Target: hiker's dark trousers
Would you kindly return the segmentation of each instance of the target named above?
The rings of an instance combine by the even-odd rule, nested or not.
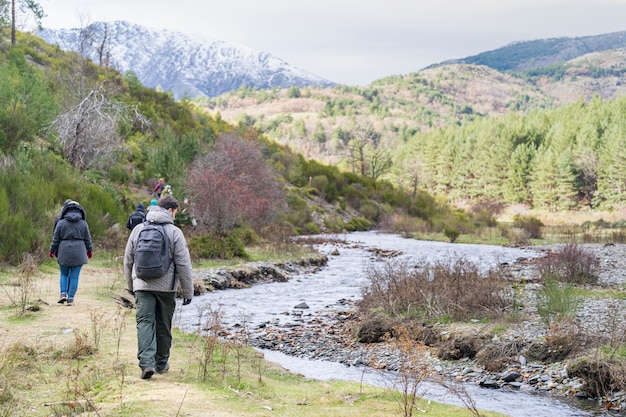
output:
[[[176,296],[175,292],[162,292],[138,291],[135,293],[136,299],[136,315],[138,346],[138,351],[137,355],[139,362],[139,366],[142,370],[148,367],[159,368],[163,368],[168,362],[172,340],[171,325],[176,303]]]

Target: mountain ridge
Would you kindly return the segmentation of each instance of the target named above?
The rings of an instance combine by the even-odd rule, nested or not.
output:
[[[622,48],[626,48],[626,31],[618,31],[605,34],[576,37],[560,37],[513,42],[496,49],[460,59],[448,60],[427,67],[434,67],[458,63],[462,63],[488,66],[499,71],[523,71],[540,68],[559,62],[568,61],[593,52],[599,52]]]
[[[63,50],[76,52],[102,65],[111,65],[123,73],[133,71],[145,86],[170,91],[176,99],[201,96],[212,97],[237,89],[243,86],[263,89],[313,85],[320,86],[334,86],[334,82],[322,78],[296,67],[269,53],[233,43],[165,29],[153,29],[123,21],[93,23],[82,29],[41,29],[36,34],[48,43],[57,45]]]

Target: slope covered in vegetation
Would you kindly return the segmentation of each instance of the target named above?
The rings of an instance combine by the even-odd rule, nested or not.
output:
[[[309,160],[268,139],[251,126],[229,124],[218,116],[210,116],[188,100],[176,101],[170,95],[142,87],[132,72],[124,75],[62,51],[26,34],[19,34],[17,45],[10,45],[5,38],[0,48],[0,152],[2,159],[0,181],[0,226],[4,231],[0,249],[0,260],[17,264],[28,256],[43,257],[49,242],[52,222],[65,198],[77,200],[84,206],[94,240],[105,249],[119,248],[126,241],[126,231],[121,227],[138,202],[148,205],[153,185],[159,177],[165,178],[170,192],[184,204],[184,213],[176,219],[185,229],[195,256],[229,256],[242,253],[238,246],[255,235],[276,237],[325,230],[362,230],[406,216],[418,217],[430,227],[441,228],[449,217],[459,217],[470,223],[466,215],[434,200],[424,193],[410,195],[391,185]],[[223,244],[209,252],[202,246],[210,235]]]
[[[623,133],[623,50],[613,50],[584,55],[568,61],[514,74],[505,74],[483,66],[457,64],[434,67],[404,76],[389,77],[362,88],[341,87],[319,90],[276,90],[269,92],[241,90],[201,104],[225,119],[243,125],[256,127],[273,139],[313,159],[334,164],[344,171],[358,173],[411,190],[424,189],[453,203],[479,204],[488,201],[504,205],[517,204],[554,211],[586,208],[611,210],[622,206],[620,149]]]

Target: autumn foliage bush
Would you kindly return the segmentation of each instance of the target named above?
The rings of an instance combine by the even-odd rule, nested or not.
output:
[[[285,199],[281,188],[269,166],[265,163],[258,143],[249,141],[236,136],[225,134],[216,139],[215,148],[210,152],[197,158],[188,171],[186,187],[192,191],[193,209],[194,216],[200,225],[212,233],[223,235],[243,225],[259,228],[271,222],[285,208]]]

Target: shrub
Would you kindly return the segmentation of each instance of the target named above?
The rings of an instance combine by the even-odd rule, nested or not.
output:
[[[594,254],[575,244],[568,244],[540,259],[537,265],[540,277],[544,279],[553,279],[558,281],[576,284],[588,284],[597,282],[600,265],[599,261]]]
[[[445,229],[444,227],[444,235],[448,238],[451,243],[454,243],[457,239],[459,237],[460,233],[458,230],[446,227]]]
[[[418,269],[404,261],[392,261],[380,266],[372,266],[366,271],[367,281],[359,307],[363,311],[381,309],[391,316],[401,317],[406,316],[413,317],[420,316],[426,319],[441,319],[448,317],[454,320],[479,319],[499,317],[512,303],[504,290],[506,281],[494,270],[482,274],[477,265],[462,259],[441,261],[434,264],[426,263]]]
[[[361,205],[359,209],[359,213],[366,219],[374,223],[379,221],[381,216],[381,211],[376,203],[370,200],[364,201]]]
[[[329,183],[328,178],[324,175],[317,175],[311,179],[310,186],[316,189],[320,192],[324,192],[322,191],[327,187]]]
[[[108,177],[110,181],[121,184],[125,184],[129,182],[131,178],[130,172],[129,172],[128,168],[123,165],[119,164],[115,164],[109,168],[108,173]]]
[[[258,235],[253,229],[241,227],[241,228],[236,229],[233,233],[236,238],[241,241],[243,245],[248,246],[256,244],[260,242],[260,238]]]
[[[189,238],[189,249],[191,257],[195,259],[201,258],[210,259],[230,259],[238,257],[246,259],[250,257],[246,252],[243,244],[239,238],[233,234],[225,236],[213,234]]]
[[[581,301],[579,296],[576,295],[576,290],[572,285],[559,283],[556,279],[548,278],[544,284],[544,288],[539,292],[537,302],[537,312],[544,323],[548,326],[554,321],[557,321],[575,317],[576,310]]]
[[[352,217],[345,225],[346,231],[366,231],[371,229],[372,225],[370,221],[362,217]]]
[[[542,227],[545,225],[538,218],[530,216],[525,216],[515,215],[513,221],[514,227],[522,228],[526,232],[528,233],[529,238],[540,239],[542,236]]]

